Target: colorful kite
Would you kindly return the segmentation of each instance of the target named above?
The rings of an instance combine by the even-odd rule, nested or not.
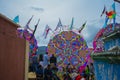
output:
[[[18,37],[26,39],[30,44],[29,45],[29,50],[30,48],[29,55],[31,58],[34,54],[35,56],[37,51],[38,45],[37,44],[37,40],[36,40],[34,35],[37,27],[40,20],[37,21],[39,22],[35,25],[35,29],[33,30],[31,31],[33,32],[28,31],[32,29],[29,28],[29,24],[32,19],[33,15],[27,23],[25,27],[26,28],[18,28],[17,31],[17,35]]]
[[[48,45],[48,52],[50,57],[52,54],[55,54],[57,58],[58,64],[59,67],[66,66],[69,62],[72,66],[76,66],[77,68],[81,66],[82,64],[83,66],[86,61],[87,63],[87,59],[89,58],[85,59],[86,58],[89,51],[86,49],[88,48],[86,42],[81,36],[76,33],[72,31],[62,31],[62,32],[53,37],[50,41]]]

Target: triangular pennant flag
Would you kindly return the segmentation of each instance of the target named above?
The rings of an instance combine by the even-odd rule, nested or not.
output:
[[[46,40],[48,34],[51,29],[48,25],[46,25],[43,35]]]
[[[28,21],[25,27],[25,29],[29,28],[29,25],[33,17],[33,14],[32,16]]]
[[[81,27],[79,31],[77,32],[81,33],[81,32],[84,28],[87,22],[87,20]]]
[[[49,26],[47,24],[44,30],[43,36],[45,36],[46,32],[46,30],[47,30]]]
[[[18,15],[12,20],[16,23],[19,23],[19,15]]]
[[[105,15],[106,10],[106,7],[104,5],[104,8],[101,14],[101,18],[104,13]]]
[[[104,22],[103,28],[106,28],[109,18],[107,16],[105,19],[105,24]]]
[[[62,26],[63,26],[60,19],[59,17],[59,21],[55,29],[55,32],[58,28],[62,28]]]
[[[34,35],[36,30],[40,20],[40,18],[35,26],[35,28],[32,35],[30,39],[32,39]]]
[[[115,3],[112,4],[113,11],[116,11],[115,7],[116,9],[115,4]]]
[[[71,30],[73,29],[74,19],[73,17],[72,19],[70,27],[70,31]]]

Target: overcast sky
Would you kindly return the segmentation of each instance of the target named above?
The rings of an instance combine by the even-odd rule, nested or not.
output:
[[[105,4],[109,9],[112,4],[113,4],[113,0],[0,0],[0,13],[1,13],[11,19],[14,19],[15,16],[19,15],[20,23],[18,23],[22,26],[24,26],[31,16],[34,15],[32,22],[31,21],[30,26],[33,30],[35,24],[36,24],[38,19],[40,18],[40,22],[39,24],[36,32],[35,35],[38,41],[39,46],[45,46],[48,44],[51,34],[49,34],[47,39],[44,39],[42,35],[44,31],[44,29],[47,23],[53,30],[54,30],[58,22],[59,18],[61,19],[63,25],[70,25],[72,17],[74,17],[74,27],[77,28],[81,27],[82,24],[86,21],[87,21],[87,25],[86,26],[82,32],[81,34],[87,42],[89,47],[92,47],[92,43],[93,39],[101,27],[102,29],[103,23],[104,25],[104,20],[105,16],[101,17],[100,16],[102,11],[104,7]],[[116,3],[116,9],[118,14],[120,15],[120,11],[117,10],[120,10],[120,4]],[[118,17],[117,20],[118,21],[120,22],[120,17]]]

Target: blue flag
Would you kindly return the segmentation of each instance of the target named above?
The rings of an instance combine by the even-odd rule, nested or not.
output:
[[[16,23],[19,23],[19,15],[18,15],[12,20]]]
[[[74,18],[72,18],[71,25],[70,26],[70,30],[74,29],[73,28]]]
[[[116,15],[115,15],[115,17],[113,18],[113,26],[112,29],[114,30],[115,27],[115,23],[116,23]],[[112,4],[113,11],[116,12],[115,2]],[[115,14],[117,14],[115,13]]]
[[[104,22],[103,28],[106,28],[107,26],[107,25],[109,18],[107,16],[105,19],[105,24]]]
[[[113,3],[112,6],[113,10],[116,11],[115,7],[115,3]]]

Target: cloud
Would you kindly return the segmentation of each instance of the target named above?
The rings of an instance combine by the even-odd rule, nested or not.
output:
[[[105,20],[100,19],[96,19],[96,20],[89,21],[86,26],[84,30],[83,29],[82,34],[87,43],[88,47],[92,47],[92,43],[94,38],[99,30],[102,28],[103,22]]]
[[[38,34],[37,32],[35,36],[36,37],[38,44],[38,46],[47,46],[49,42],[51,34],[50,33],[48,34],[46,39],[44,38],[43,33],[41,30]]]
[[[43,36],[38,37],[38,35],[36,38],[38,42],[38,46],[47,46],[49,42],[49,39],[44,39]]]
[[[44,9],[36,6],[31,6],[30,8],[33,10],[37,11],[44,12]]]

